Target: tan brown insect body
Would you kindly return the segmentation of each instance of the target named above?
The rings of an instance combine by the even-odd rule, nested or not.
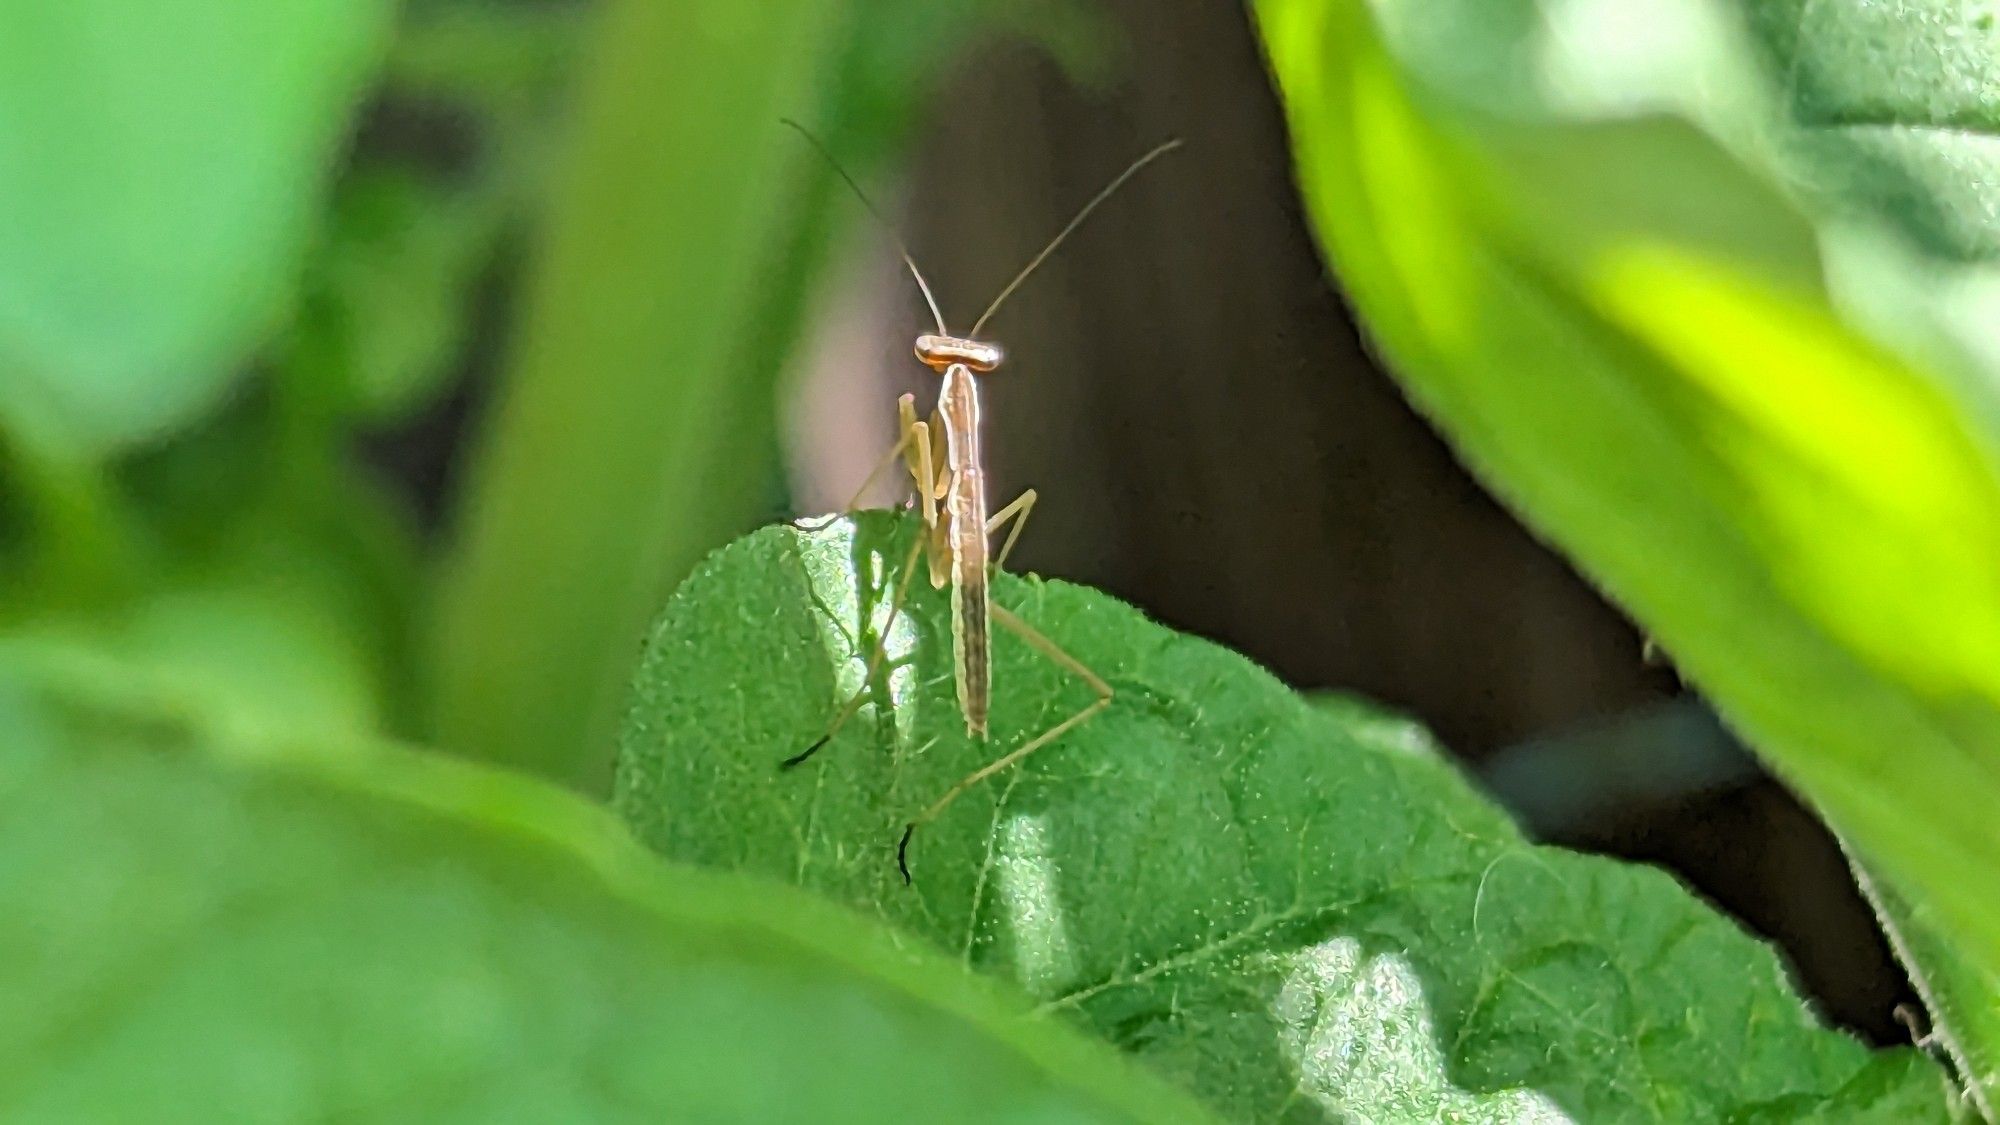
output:
[[[976,338],[995,311],[1100,204],[1142,168],[1181,143],[1173,140],[1143,155],[1094,197],[1003,289],[964,337],[951,334],[930,288],[898,237],[897,245],[936,322],[937,332],[916,338],[915,356],[943,377],[937,405],[928,422],[917,417],[913,395],[899,399],[899,440],[862,486],[849,511],[884,469],[901,457],[915,485],[926,533],[911,549],[888,616],[893,623],[919,552],[926,553],[933,586],[951,585],[954,674],[959,704],[970,735],[986,738],[991,695],[991,626],[996,622],[1087,683],[1098,696],[1092,704],[959,781],[907,824],[897,850],[898,868],[908,883],[907,849],[915,830],[937,816],[965,791],[1013,765],[1110,705],[1113,692],[1108,683],[1021,619],[990,600],[989,568],[1003,565],[1037,497],[1031,488],[997,513],[990,514],[982,461],[978,376],[994,372],[1004,359],[1001,348]],[[788,768],[801,764],[829,742],[866,699],[865,687],[843,706],[823,737],[782,764]],[[817,138],[795,123],[787,122],[806,136],[893,237],[895,233]],[[1013,525],[997,556],[989,556],[990,536],[1011,518]],[[872,677],[885,651],[878,644],[867,666]],[[942,461],[933,458],[933,440],[941,434],[944,444]]]

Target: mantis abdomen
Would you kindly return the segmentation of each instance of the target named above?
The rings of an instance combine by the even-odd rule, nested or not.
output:
[[[945,501],[951,539],[952,614],[955,676],[959,701],[969,733],[982,737],[986,735],[991,683],[986,490],[980,461],[978,392],[971,372],[964,364],[953,364],[946,370],[937,409],[944,422],[949,486]]]

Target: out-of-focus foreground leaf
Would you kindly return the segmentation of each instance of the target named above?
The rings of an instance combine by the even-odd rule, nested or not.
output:
[[[964,975],[787,888],[663,868],[602,812],[526,779],[382,746],[224,738],[190,725],[139,682],[104,680],[104,669],[11,641],[0,652],[0,1052],[0,1115],[11,1121],[341,1120],[346,1121],[1029,1121],[1196,1120],[1195,1109],[1062,1028],[1029,1017]]]
[[[1932,908],[1908,899],[1856,862],[1853,869],[1859,886],[1881,919],[1897,957],[1909,968],[1913,985],[1927,1010],[1929,1022],[1921,1040],[1957,1061],[1988,1057],[1994,1043],[2000,1043],[2000,1012],[1990,1000],[1994,993],[1990,981],[1940,926]],[[1980,1075],[1965,1100],[1989,1119],[1992,1084],[1990,1075]]]
[[[1287,108],[1300,179],[1321,242],[1379,349],[1474,469],[1565,549],[1646,625],[1727,717],[1958,950],[1965,971],[1931,975],[1971,987],[1952,1007],[1992,1013],[2000,1002],[2000,817],[2000,457],[1995,249],[2000,207],[1990,126],[2000,118],[1991,15],[1969,2],[1755,4],[1754,37],[1733,6],[1688,0],[1610,3],[1261,0],[1255,7]],[[1989,1108],[2000,1044],[1968,1034],[1958,1059]]]
[[[1246,1121],[1501,1121],[1944,1120],[1946,1078],[1915,1051],[1874,1052],[1814,1022],[1771,953],[1658,872],[1531,845],[1407,729],[1344,706],[1311,705],[1238,656],[1155,626],[1124,605],[1089,590],[999,575],[995,596],[1111,682],[1117,694],[1109,710],[966,797],[914,838],[912,888],[898,877],[894,850],[903,823],[960,777],[1090,702],[1085,686],[1004,632],[997,641],[992,741],[971,742],[954,700],[947,598],[921,581],[890,633],[890,667],[849,729],[802,768],[780,773],[778,763],[813,741],[856,685],[914,522],[872,514],[815,532],[769,528],[712,556],[671,600],[646,650],[621,753],[616,806],[645,841],[672,858],[776,876],[871,911],[1028,991],[1198,1093],[1228,1119]]]
[[[472,467],[438,624],[436,729],[442,743],[598,790],[606,785],[630,663],[651,612],[701,555],[782,509],[775,430],[777,377],[801,326],[834,220],[858,213],[840,185],[781,118],[801,120],[862,175],[894,146],[928,77],[987,2],[789,0],[753,5],[736,0],[624,1],[602,12],[537,271],[528,288],[523,339]]]
[[[377,61],[392,6],[385,0],[277,0],[249,5],[213,0],[160,4],[67,0],[57,4],[16,3],[0,8],[0,423],[17,438],[62,459],[94,456],[182,424],[210,404],[284,306],[332,153],[360,85]]]

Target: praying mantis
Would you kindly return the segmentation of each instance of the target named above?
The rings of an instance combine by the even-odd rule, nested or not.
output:
[[[918,418],[913,394],[898,400],[898,439],[845,508],[851,511],[883,471],[901,459],[913,484],[924,530],[906,555],[881,638],[900,610],[921,553],[934,588],[951,585],[951,626],[956,696],[970,737],[986,740],[992,687],[991,640],[995,623],[1088,685],[1096,698],[1080,710],[961,779],[905,824],[896,852],[898,869],[906,885],[912,881],[907,852],[918,828],[934,820],[968,790],[1015,765],[1108,708],[1114,696],[1111,684],[1018,616],[991,601],[989,571],[1003,567],[1038,497],[1033,488],[990,515],[982,454],[978,376],[993,373],[1004,360],[1002,348],[979,339],[981,330],[1005,301],[1104,202],[1147,165],[1182,144],[1171,139],[1142,155],[1090,200],[999,293],[963,337],[951,333],[931,289],[903,241],[819,139],[795,122],[785,121],[808,140],[894,240],[933,317],[937,332],[918,335],[913,349],[918,360],[942,377],[938,401],[928,420]],[[785,770],[804,764],[837,735],[870,693],[865,683],[836,713],[826,732],[804,751],[781,762]],[[877,640],[863,681],[873,678],[886,652],[886,641]],[[991,537],[1013,521],[997,555],[990,554]],[[943,440],[942,458],[934,443]]]

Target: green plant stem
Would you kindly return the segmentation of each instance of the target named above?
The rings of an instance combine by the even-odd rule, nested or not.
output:
[[[770,513],[777,490],[773,398],[777,365],[765,338],[789,328],[759,323],[774,260],[795,240],[801,152],[777,119],[808,107],[830,57],[841,47],[842,0],[707,0],[669,5],[622,0],[604,12],[526,305],[523,338],[472,464],[458,515],[456,553],[440,594],[434,642],[434,729],[443,744],[590,789],[606,783],[621,695],[647,616],[699,555]]]

